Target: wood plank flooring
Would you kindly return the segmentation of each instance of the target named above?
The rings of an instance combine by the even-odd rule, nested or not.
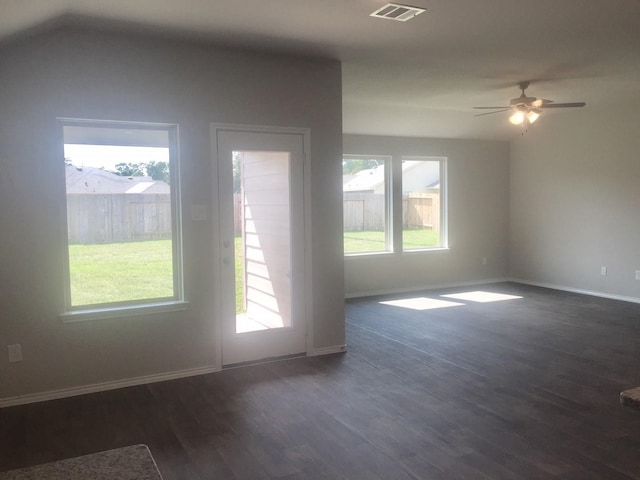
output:
[[[619,392],[640,385],[640,305],[507,283],[474,288],[519,296],[523,298],[489,303],[444,298],[439,295],[475,289],[453,289],[401,296],[352,300],[347,303],[347,354],[296,359],[223,371],[213,374],[0,410],[0,471],[32,465],[138,443],[148,444],[165,479],[514,479],[640,479],[640,411],[619,405]],[[446,308],[416,310],[383,304],[379,301],[413,297],[447,300],[461,305]]]

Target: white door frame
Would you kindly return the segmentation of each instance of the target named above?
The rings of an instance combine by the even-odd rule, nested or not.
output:
[[[301,135],[303,140],[303,205],[304,225],[303,234],[304,238],[303,289],[304,304],[302,320],[306,331],[306,356],[313,355],[313,328],[311,276],[311,236],[310,207],[311,203],[310,186],[310,129],[304,128],[242,124],[211,123],[210,127],[212,174],[212,197],[211,214],[213,229],[215,267],[214,274],[217,285],[214,289],[213,301],[215,305],[214,312],[215,351],[214,358],[216,370],[222,370],[222,358],[223,339],[222,330],[222,299],[221,286],[219,280],[222,276],[222,262],[223,240],[219,226],[219,194],[218,181],[219,177],[218,168],[219,163],[218,152],[218,133],[223,132],[235,132],[285,134],[294,134]]]

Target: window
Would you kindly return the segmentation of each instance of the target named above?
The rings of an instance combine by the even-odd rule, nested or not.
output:
[[[388,202],[388,188],[387,173],[390,157],[380,156],[348,155],[343,157],[343,203],[344,249],[346,254],[382,252],[389,250],[388,230],[387,228],[389,211]]]
[[[445,233],[444,198],[443,194],[444,186],[444,176],[445,162],[442,158],[402,157],[402,203],[403,207],[402,230],[402,247],[403,251],[412,250],[438,248],[445,246]]]
[[[447,244],[446,205],[446,157],[399,157],[363,155],[344,155],[343,160],[343,194],[344,248],[345,254],[359,254],[412,251],[445,248]]]
[[[66,280],[66,315],[73,316],[74,312],[101,312],[126,311],[138,307],[164,307],[182,301],[181,249],[178,206],[177,127],[172,125],[61,120],[64,148],[64,162],[66,193],[68,270]]]

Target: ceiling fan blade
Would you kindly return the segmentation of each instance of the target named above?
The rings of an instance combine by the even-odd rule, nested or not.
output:
[[[584,102],[575,102],[573,103],[554,103],[542,105],[540,108],[546,109],[549,108],[560,108],[579,107],[583,107],[587,104]]]
[[[507,106],[483,106],[481,107],[472,107],[475,109],[508,109],[512,107]]]
[[[500,113],[511,110],[511,108],[502,108],[502,109],[490,112],[483,113],[474,115],[476,117],[480,116],[489,115],[497,113]]]

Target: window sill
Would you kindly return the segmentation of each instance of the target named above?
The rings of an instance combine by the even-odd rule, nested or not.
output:
[[[185,301],[168,301],[154,303],[124,306],[120,306],[108,308],[87,309],[65,312],[58,316],[65,323],[70,323],[84,321],[113,318],[118,318],[159,313],[187,310],[189,303]]]
[[[384,252],[370,252],[348,253],[344,254],[345,258],[370,257],[373,256],[385,256],[400,255],[409,254],[409,255],[433,252],[446,252],[450,251],[450,247],[434,247],[432,248],[423,248],[408,250],[404,250],[400,252],[382,251]]]
[[[347,257],[355,257],[372,256],[376,256],[393,255],[394,253],[395,252],[387,251],[379,251],[375,252],[361,252],[345,253],[344,256]]]
[[[435,247],[433,248],[425,248],[419,249],[405,250],[401,252],[404,254],[424,253],[433,252],[445,252],[450,251],[450,247]]]

